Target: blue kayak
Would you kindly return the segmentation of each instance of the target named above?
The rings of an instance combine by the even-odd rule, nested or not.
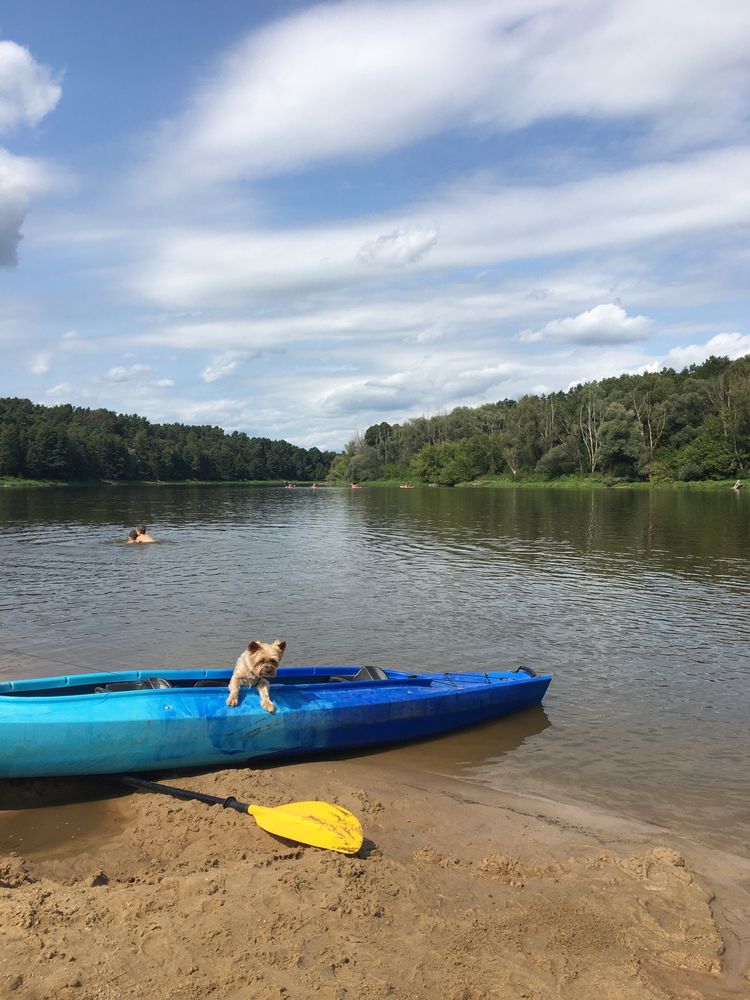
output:
[[[257,690],[243,686],[238,707],[226,706],[230,670],[127,671],[0,682],[0,778],[124,773],[239,763],[246,760],[353,749],[423,738],[490,720],[540,703],[551,679],[550,675],[537,676],[530,670],[429,674],[415,674],[372,667],[282,667],[271,683],[271,697],[278,709],[272,715],[262,709]]]

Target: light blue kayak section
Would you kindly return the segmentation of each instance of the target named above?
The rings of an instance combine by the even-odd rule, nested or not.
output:
[[[550,675],[534,676],[523,670],[434,674],[410,674],[395,670],[335,666],[281,668],[271,684],[271,698],[278,708],[273,715],[262,710],[257,690],[243,686],[238,707],[226,706],[230,670],[131,671],[0,682],[0,778],[124,773],[239,763],[246,760],[361,748],[428,737],[499,717],[540,703],[551,680]]]

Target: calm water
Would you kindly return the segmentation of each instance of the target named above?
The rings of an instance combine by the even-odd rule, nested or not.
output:
[[[0,491],[0,679],[121,668],[200,666],[229,667],[250,638],[288,640],[286,664],[364,663],[430,670],[528,666],[555,674],[543,709],[425,744],[392,750],[412,764],[500,787],[586,801],[685,831],[709,843],[746,854],[750,821],[750,495],[689,493],[448,490],[165,488]],[[127,529],[143,519],[160,544],[124,546]]]

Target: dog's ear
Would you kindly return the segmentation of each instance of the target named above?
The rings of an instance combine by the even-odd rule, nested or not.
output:
[[[285,649],[287,644],[285,640],[276,640],[275,644],[279,649],[282,653]]]
[[[253,653],[260,648],[260,642],[253,640],[248,644],[248,652]]]

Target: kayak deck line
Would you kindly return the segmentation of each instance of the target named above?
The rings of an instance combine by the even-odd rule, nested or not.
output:
[[[227,687],[232,671],[227,669],[211,670],[172,670],[159,672],[143,670],[57,676],[46,678],[30,678],[0,682],[0,697],[47,697],[85,695],[151,693],[165,690],[202,691]],[[383,677],[362,677],[360,667],[323,667],[305,668],[282,667],[270,681],[271,686],[327,686],[333,684],[356,684],[359,689],[366,686],[388,687],[431,686],[439,682],[458,688],[465,684],[476,684],[479,677],[487,684],[516,682],[515,674],[481,672],[418,674],[382,671]],[[521,670],[533,677],[538,676],[526,668],[517,668],[516,673]]]

